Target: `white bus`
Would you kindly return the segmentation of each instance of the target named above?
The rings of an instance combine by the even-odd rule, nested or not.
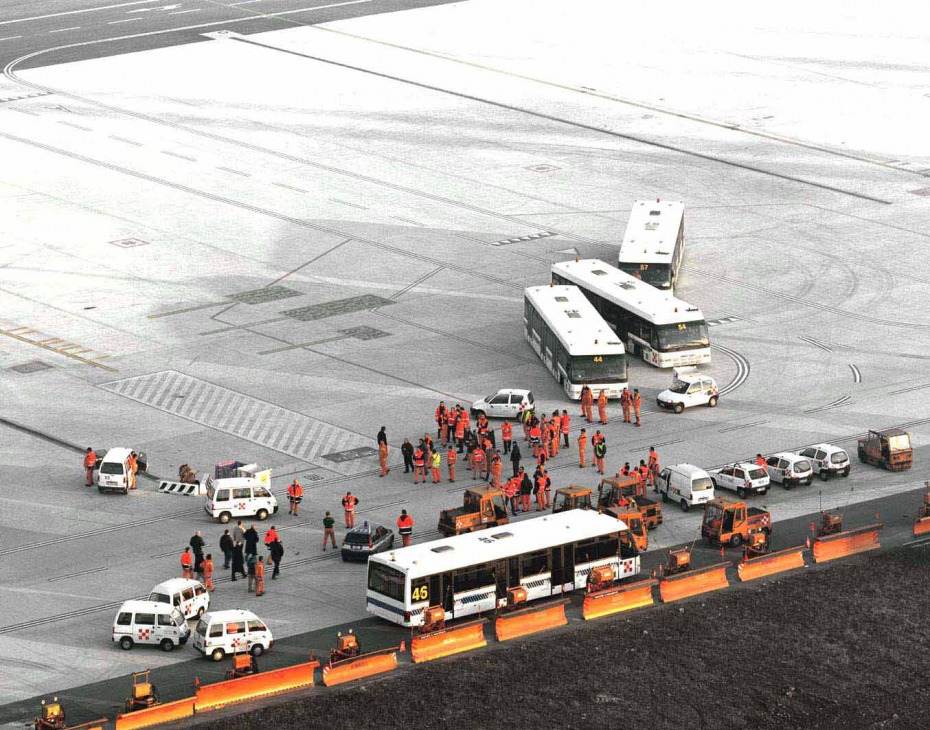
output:
[[[596,398],[603,389],[609,398],[619,398],[622,391],[628,385],[625,350],[616,334],[576,286],[538,286],[525,289],[524,329],[526,339],[571,399],[580,399],[582,386],[587,383]]]
[[[638,354],[648,363],[661,368],[707,363],[711,361],[708,327],[701,310],[675,297],[670,293],[659,290],[595,258],[552,264],[552,281],[557,285],[577,285],[595,308],[626,344],[626,351],[634,356]]]
[[[588,510],[575,509],[486,530],[455,536],[370,556],[368,564],[367,610],[374,615],[404,626],[421,625],[423,611],[430,606],[442,606],[448,618],[458,618],[494,610],[509,588],[524,586],[528,601],[554,596],[584,588],[588,575],[593,568],[610,565],[618,578],[630,578],[640,572],[640,560],[635,543],[625,523],[611,516]]]
[[[660,201],[635,201],[630,216],[618,258],[618,269],[661,289],[674,290],[684,251],[684,206],[682,202]]]

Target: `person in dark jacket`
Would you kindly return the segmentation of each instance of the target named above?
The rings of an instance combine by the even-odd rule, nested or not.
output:
[[[405,469],[405,473],[408,473],[414,469],[413,458],[414,449],[408,438],[405,438],[401,448]]]
[[[533,483],[522,467],[521,467],[518,475],[521,479],[520,493],[521,499],[521,511],[526,513],[530,511],[531,498],[533,491]]]
[[[387,445],[386,428],[383,425],[377,435],[377,442],[379,445],[383,443],[383,444]]]
[[[273,572],[271,578],[275,580],[280,571],[280,562],[283,557],[284,551],[283,546],[279,539],[275,539],[270,545],[269,548],[270,558],[274,566]]]
[[[520,466],[520,462],[522,457],[518,443],[513,443],[510,453],[510,457],[513,469],[513,476],[515,477],[519,474]]]
[[[205,542],[200,531],[196,531],[194,536],[190,539],[189,543],[194,554],[194,569],[197,574],[199,579],[203,582],[202,564],[204,560],[204,555],[203,550]]]
[[[258,533],[253,524],[245,531],[245,555],[257,555],[257,547],[260,538]]]
[[[229,569],[233,549],[234,545],[233,540],[228,529],[226,529],[219,542],[219,546],[224,555],[224,569]]]
[[[245,571],[245,565],[243,547],[242,543],[238,541],[234,544],[231,555],[232,573],[232,581],[236,581],[236,575],[239,574],[244,578],[248,576]]]

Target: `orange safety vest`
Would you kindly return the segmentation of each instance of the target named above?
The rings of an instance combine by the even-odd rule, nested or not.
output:
[[[561,416],[556,415],[551,418],[551,422],[555,433],[559,432],[561,424]]]
[[[192,569],[193,565],[193,554],[189,551],[183,551],[180,560],[182,568],[188,569]]]
[[[635,409],[640,409],[642,400],[640,393],[635,393],[632,398],[632,404]]]
[[[343,507],[346,512],[353,512],[357,503],[358,503],[358,499],[354,496],[347,496],[342,499],[342,503]]]
[[[388,455],[388,446],[384,443],[379,444],[379,459],[387,459]]]
[[[606,394],[603,390],[598,397],[598,404],[599,408],[607,407],[607,398]]]
[[[425,464],[425,453],[421,448],[417,448],[414,452],[413,457],[415,467],[423,467]]]
[[[214,571],[214,564],[212,559],[205,559],[202,563],[202,571],[205,579],[209,579],[212,575]]]
[[[398,528],[401,535],[407,534],[411,534],[414,523],[413,519],[408,515],[404,518],[405,517],[398,518],[397,523]]]
[[[293,499],[299,498],[303,496],[303,490],[302,486],[298,483],[294,482],[288,487],[287,492],[288,496]]]
[[[499,456],[494,456],[491,461],[490,467],[492,473],[499,476],[502,471],[502,462]]]
[[[457,455],[456,451],[452,448],[450,448],[447,454],[447,462],[449,466],[453,466],[457,460]]]
[[[264,577],[265,568],[264,567],[264,563],[261,561],[257,561],[255,567],[255,576],[258,580],[262,580]]]
[[[560,428],[562,433],[565,434],[569,433],[570,429],[570,417],[567,413],[561,416]]]
[[[92,451],[85,454],[84,460],[83,464],[85,468],[92,468],[96,466],[96,454]]]
[[[631,401],[631,395],[628,390],[624,390],[621,394],[620,399],[622,405],[629,405]]]
[[[585,449],[588,439],[586,435],[582,435],[578,437],[577,441],[580,449]]]
[[[648,460],[649,466],[657,469],[659,465],[659,461],[657,453],[652,450],[649,455]]]
[[[509,421],[505,421],[501,426],[501,430],[502,440],[506,441],[510,441],[512,438],[512,426]]]
[[[271,528],[266,534],[264,541],[266,545],[270,545],[275,539],[279,539],[279,535],[274,528]]]
[[[484,451],[480,448],[475,448],[472,453],[472,458],[474,462],[478,463],[484,461],[485,455]]]

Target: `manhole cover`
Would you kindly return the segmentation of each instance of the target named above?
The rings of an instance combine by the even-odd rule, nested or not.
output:
[[[123,248],[130,248],[149,245],[149,242],[133,238],[128,238],[108,242],[111,244]]]
[[[556,166],[547,164],[540,164],[526,167],[527,170],[539,173],[554,171],[562,169]]]
[[[300,295],[300,292],[278,285],[270,286],[229,295],[227,297],[241,303],[252,305],[284,299]]]
[[[282,315],[302,321],[311,321],[355,312],[368,310],[393,304],[392,300],[373,295],[363,295],[355,297],[327,302],[281,312]]]
[[[924,188],[910,191],[913,194],[920,196],[930,197],[930,188]]]
[[[365,341],[371,340],[383,337],[390,336],[391,333],[366,326],[360,326],[353,328],[338,330],[343,335]]]
[[[33,361],[11,367],[8,369],[23,374],[27,374],[53,368],[52,365],[39,361]]]
[[[368,456],[372,456],[378,453],[376,449],[365,446],[339,452],[328,453],[320,457],[329,461],[338,463],[355,460]]]

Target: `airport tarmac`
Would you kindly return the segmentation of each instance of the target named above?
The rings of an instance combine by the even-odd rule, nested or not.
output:
[[[439,508],[455,505],[472,479],[415,487],[400,465],[399,443],[432,430],[437,401],[468,403],[501,387],[530,387],[545,411],[568,408],[578,431],[578,412],[523,339],[522,288],[548,282],[551,263],[581,256],[614,261],[632,201],[657,197],[685,201],[687,249],[678,295],[702,309],[710,322],[715,359],[706,369],[723,386],[719,408],[654,413],[654,395],[670,383],[671,373],[631,361],[630,378],[648,403],[641,430],[621,424],[615,404],[606,427],[609,473],[657,446],[663,465],[687,461],[706,467],[825,440],[854,451],[856,434],[903,423],[915,442],[915,469],[896,475],[854,464],[851,477],[789,492],[776,488],[761,500],[781,519],[918,488],[930,440],[925,248],[930,219],[930,148],[920,123],[929,101],[918,74],[927,55],[926,39],[907,36],[885,11],[867,23],[846,5],[789,6],[775,17],[763,8],[743,8],[721,25],[712,18],[725,4],[662,3],[620,13],[615,3],[584,0],[566,6],[470,1],[246,35],[215,25],[196,30],[202,42],[40,67],[10,59],[0,83],[0,211],[0,380],[5,406],[0,423],[0,549],[6,573],[0,593],[0,705],[188,659],[194,652],[120,651],[109,639],[116,607],[178,572],[178,554],[199,529],[216,557],[222,527],[209,520],[199,499],[158,494],[154,478],[126,497],[86,489],[80,464],[82,449],[127,446],[148,453],[151,475],[170,479],[184,462],[203,472],[230,458],[270,466],[279,500],[295,475],[307,490],[300,517],[272,516],[286,546],[282,576],[261,599],[220,581],[214,605],[255,609],[281,638],[364,619],[364,569],[321,552],[322,517],[349,489],[360,497],[359,516],[392,526],[402,508],[412,512],[417,540],[435,538]],[[649,537],[659,548],[692,540],[701,517],[668,509],[666,523]],[[577,469],[573,438],[553,463],[553,486],[597,485],[595,472]],[[379,480],[374,435],[387,425],[393,470]]]

